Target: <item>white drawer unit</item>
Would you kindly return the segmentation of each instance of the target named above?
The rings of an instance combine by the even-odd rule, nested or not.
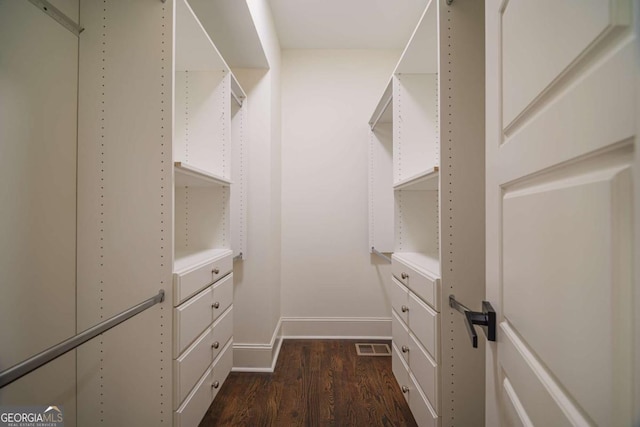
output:
[[[422,390],[431,404],[432,408],[438,413],[440,407],[438,387],[439,378],[438,375],[439,367],[418,342],[415,336],[409,333],[409,365],[411,372]]]
[[[438,416],[424,393],[415,377],[412,373],[408,365],[400,355],[401,352],[394,343],[393,346],[392,369],[395,377],[418,425],[421,427],[440,427],[441,423]]]
[[[410,389],[409,394],[409,406],[419,427],[440,427],[441,423],[441,418],[437,415],[424,394],[418,385],[414,376],[409,372]]]
[[[212,353],[212,359],[215,359],[222,350],[225,344],[233,336],[233,306],[232,306],[216,320],[213,327],[211,343]]]
[[[395,278],[392,278],[392,282],[390,288],[389,296],[393,310],[395,310],[399,317],[406,323],[408,323],[409,307],[409,293],[407,288]]]
[[[232,273],[213,285],[213,301],[211,306],[213,310],[213,320],[217,319],[232,303],[233,299],[233,276]]]
[[[399,317],[394,310],[392,313],[392,334],[393,342],[398,348],[401,356],[407,363],[409,359],[409,331],[405,324]]]
[[[194,260],[187,257],[181,259],[180,262],[176,262],[176,270],[173,277],[174,289],[174,306],[178,305],[201,290],[225,276],[232,271],[233,265],[233,255],[231,250],[211,250],[204,255],[200,255],[201,259],[196,264],[192,263]]]
[[[214,363],[211,377],[212,399],[215,398],[225,380],[231,371],[233,364],[233,341],[231,338],[222,350]]]
[[[180,406],[174,413],[174,427],[193,427],[198,426],[203,417],[210,405],[214,397],[211,378],[213,367],[211,366],[205,372],[199,380],[191,392]]]
[[[413,264],[404,257],[392,255],[392,271],[394,277],[431,306],[437,311],[440,309],[440,278],[432,273]]]
[[[174,345],[174,357],[176,357],[184,351],[213,321],[213,287],[209,287],[176,308],[174,310],[174,332],[175,336]]]
[[[213,332],[213,327],[209,327],[188,349],[183,352],[181,356],[173,361],[174,367],[174,409],[177,409],[192,389],[202,374],[211,364],[213,360],[212,354]]]
[[[173,394],[174,426],[197,426],[232,368],[233,362],[233,272],[225,276],[174,308],[174,327]]]
[[[440,314],[435,311],[414,294],[409,291],[409,301],[408,306],[409,308],[408,325],[412,332],[417,338],[429,353],[432,358],[436,361],[440,360],[439,351],[439,345],[438,332],[440,328]]]

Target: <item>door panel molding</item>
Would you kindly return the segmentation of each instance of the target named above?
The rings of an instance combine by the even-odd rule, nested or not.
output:
[[[508,130],[517,126],[519,121],[548,96],[549,92],[559,92],[554,88],[572,80],[578,72],[595,59],[611,45],[610,40],[615,38],[629,26],[631,13],[629,0],[586,1],[576,8],[574,2],[569,0],[539,0],[535,2],[512,2],[502,10],[503,35],[502,39],[505,97],[504,96],[503,119]]]

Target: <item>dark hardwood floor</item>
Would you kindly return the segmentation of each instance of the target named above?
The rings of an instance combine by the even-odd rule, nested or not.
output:
[[[391,357],[365,357],[357,355],[354,343],[364,341],[340,340],[284,340],[274,373],[231,373],[223,385],[202,421],[199,427],[224,426],[242,426],[253,427],[272,426],[279,427],[302,426],[417,426],[392,372]]]

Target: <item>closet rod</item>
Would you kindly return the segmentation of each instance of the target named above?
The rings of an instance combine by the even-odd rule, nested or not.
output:
[[[379,113],[370,125],[371,126],[371,130],[374,130],[377,124],[386,111],[390,104],[393,98],[391,96],[389,97],[388,97]]]
[[[232,98],[233,98],[240,108],[241,107],[242,107],[243,102],[242,101],[235,93],[236,92],[231,91]]]
[[[371,251],[376,255],[382,258],[388,262],[391,263],[392,261],[392,259],[386,255],[378,251],[375,247],[371,247]]]
[[[97,336],[103,333],[156,304],[163,302],[165,297],[164,290],[160,290],[158,294],[153,297],[126,310],[80,333],[35,355],[1,372],[0,373],[0,388],[10,384],[38,368],[52,361]]]

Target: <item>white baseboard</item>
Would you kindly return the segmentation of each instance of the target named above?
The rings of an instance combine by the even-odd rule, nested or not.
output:
[[[283,339],[391,339],[391,318],[373,317],[344,318],[344,317],[315,318],[297,317],[287,317],[281,319],[282,325],[282,335]]]
[[[274,372],[281,347],[284,339],[360,339],[391,340],[391,318],[366,317],[358,318],[322,318],[288,317],[281,318],[276,327],[270,343],[265,344],[245,343],[233,343],[234,363],[233,372]]]
[[[233,347],[234,366],[231,372],[273,372],[276,364],[282,343],[281,329],[282,327],[282,319],[280,319],[273,333],[270,343],[266,344],[238,343],[234,342]]]

